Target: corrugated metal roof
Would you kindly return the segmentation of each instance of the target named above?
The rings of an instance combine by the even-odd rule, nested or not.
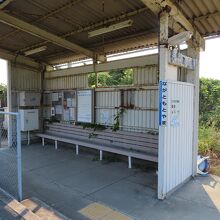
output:
[[[49,0],[45,1],[39,0],[14,0],[3,9],[9,14],[24,21],[28,22],[49,32],[67,39],[69,41],[89,49],[107,54],[151,46],[157,43],[156,35],[151,35],[158,32],[158,18],[139,0],[75,0]],[[37,37],[10,27],[0,22],[0,48],[6,49],[14,53],[23,53],[24,51],[44,45],[49,46],[46,51],[30,56],[34,59],[52,63],[57,63],[69,56],[76,59],[84,57],[86,55],[79,54],[45,41]],[[208,36],[220,33],[220,0],[173,0],[180,9],[185,15],[196,27],[202,36]],[[133,26],[91,38],[88,38],[88,32],[117,22],[126,20],[133,19]]]
[[[213,35],[220,34],[220,1],[218,0],[178,0],[174,1],[179,5],[183,12],[186,16],[196,27],[203,37],[204,36],[208,36]]]

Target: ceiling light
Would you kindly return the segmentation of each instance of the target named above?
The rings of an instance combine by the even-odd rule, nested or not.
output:
[[[25,56],[27,56],[41,52],[46,50],[47,48],[47,46],[43,46],[41,47],[29,50],[24,52]]]
[[[119,23],[118,23],[102,28],[89,32],[88,33],[88,37],[92,37],[100,35],[114,31],[124,28],[132,26],[133,22],[134,21],[130,19]]]

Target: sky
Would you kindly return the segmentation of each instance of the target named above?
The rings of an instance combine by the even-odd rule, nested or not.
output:
[[[209,78],[218,79],[220,80],[220,37],[217,38],[206,40],[206,47],[205,51],[200,53],[200,77],[205,77]],[[7,62],[3,60],[0,59],[0,83],[7,84]]]

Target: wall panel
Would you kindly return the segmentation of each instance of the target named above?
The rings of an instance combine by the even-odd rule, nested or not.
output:
[[[161,124],[159,128],[159,155],[158,194],[158,198],[162,199],[166,197],[167,194],[173,190],[179,185],[183,183],[192,175],[192,160],[193,138],[193,107],[194,87],[192,84],[179,82],[168,82],[167,91],[167,122],[165,126]],[[163,88],[160,89],[160,94],[162,94]],[[160,108],[160,112],[163,110]]]
[[[80,88],[78,89],[88,88],[88,79],[87,74],[82,74],[84,75],[78,75],[66,76],[54,78],[46,79],[44,81],[44,90],[52,90],[69,89],[73,89]]]

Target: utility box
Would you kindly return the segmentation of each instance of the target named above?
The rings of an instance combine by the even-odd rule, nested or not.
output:
[[[40,104],[41,94],[36,92],[27,92],[23,91],[19,93],[19,106],[25,107],[30,106],[40,106]]]
[[[39,113],[38,109],[23,109],[19,110],[21,118],[21,131],[30,131],[39,129]]]

